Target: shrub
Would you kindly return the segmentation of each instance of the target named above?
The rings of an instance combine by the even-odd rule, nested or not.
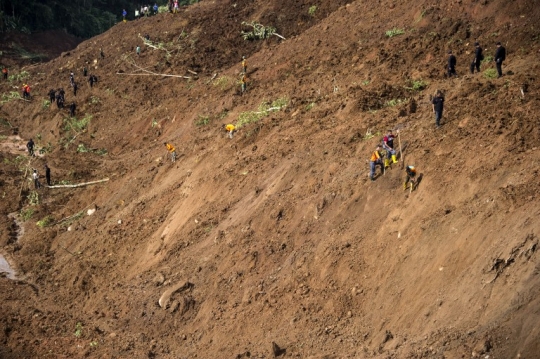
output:
[[[250,123],[254,123],[265,117],[272,112],[281,110],[287,106],[288,100],[287,98],[279,98],[271,103],[262,102],[257,111],[250,111],[241,113],[235,128],[240,128],[245,125]]]
[[[317,11],[317,6],[314,5],[309,7],[308,14],[313,17],[314,16],[316,11]]]
[[[198,126],[204,126],[210,123],[210,120],[208,116],[205,116],[199,115],[197,120],[195,121],[195,125]]]
[[[33,208],[29,208],[27,209],[23,209],[20,211],[20,215],[23,221],[27,221],[28,220],[32,217],[34,213],[34,209]]]
[[[36,222],[36,225],[41,228],[47,227],[53,223],[53,219],[51,216],[47,216],[45,217],[39,221]]]
[[[422,80],[410,80],[410,86],[405,86],[407,89],[415,91],[420,91],[426,88],[427,84],[427,83]]]
[[[498,77],[498,73],[496,69],[492,68],[488,68],[490,69],[486,69],[483,74],[484,76],[485,77],[489,79],[493,79]]]
[[[390,38],[395,36],[404,34],[406,32],[402,29],[396,28],[394,28],[385,32],[386,36]]]
[[[48,100],[43,100],[42,104],[42,108],[45,109],[49,108],[51,104],[52,103]]]

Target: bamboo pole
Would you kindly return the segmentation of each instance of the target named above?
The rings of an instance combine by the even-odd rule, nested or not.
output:
[[[84,183],[69,185],[62,185],[46,186],[49,188],[74,188],[81,187],[89,185],[96,184],[104,182],[109,181],[109,178],[105,178],[105,179],[94,181]]]

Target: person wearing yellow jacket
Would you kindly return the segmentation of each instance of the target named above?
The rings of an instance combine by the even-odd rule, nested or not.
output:
[[[374,152],[372,152],[370,160],[370,177],[371,181],[375,181],[374,177],[377,165],[381,167],[381,172],[384,172],[384,168],[381,157],[380,151],[381,147],[378,144]]]
[[[236,130],[236,128],[235,126],[231,124],[226,124],[228,125],[223,125],[225,130],[228,132],[228,136],[231,140],[233,138],[233,134]]]
[[[164,144],[169,152],[170,152],[172,161],[174,163],[176,159],[176,152],[175,148],[172,144],[165,142]]]

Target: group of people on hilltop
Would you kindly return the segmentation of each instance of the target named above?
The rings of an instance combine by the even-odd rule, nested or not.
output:
[[[503,76],[502,69],[502,64],[506,58],[506,49],[502,46],[501,42],[496,42],[496,50],[494,56],[494,60],[499,78]],[[475,46],[474,57],[470,65],[470,73],[473,75],[476,69],[476,72],[480,72],[481,63],[484,59],[483,50],[480,45],[479,42],[475,42]],[[448,60],[447,73],[448,77],[457,77],[456,69],[455,68],[457,64],[457,59],[450,49],[448,52]]]
[[[138,19],[142,17],[147,17],[158,14],[159,10],[159,7],[156,2],[153,6],[147,5],[141,5],[140,9],[136,8],[134,12],[134,19]],[[122,14],[123,23],[124,22],[126,22],[128,13],[125,9],[123,9]]]

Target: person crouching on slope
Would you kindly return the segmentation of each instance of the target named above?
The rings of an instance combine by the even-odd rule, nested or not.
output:
[[[403,189],[406,190],[410,181],[412,188],[413,190],[416,183],[415,179],[416,177],[416,170],[414,166],[410,165],[408,165],[405,170],[406,172],[406,177],[405,181],[403,185]]]
[[[224,129],[228,132],[228,136],[231,140],[233,137],[233,135],[236,130],[235,126],[231,124],[227,124],[226,126],[225,124],[223,125]]]
[[[370,160],[370,177],[371,181],[372,181],[376,180],[374,178],[377,164],[381,168],[381,172],[384,172],[384,169],[383,164],[381,158],[380,149],[382,148],[378,144],[375,150],[372,154]]]
[[[172,161],[174,163],[176,159],[176,152],[175,148],[172,144],[165,142],[164,143],[164,144],[169,152],[170,152]]]

